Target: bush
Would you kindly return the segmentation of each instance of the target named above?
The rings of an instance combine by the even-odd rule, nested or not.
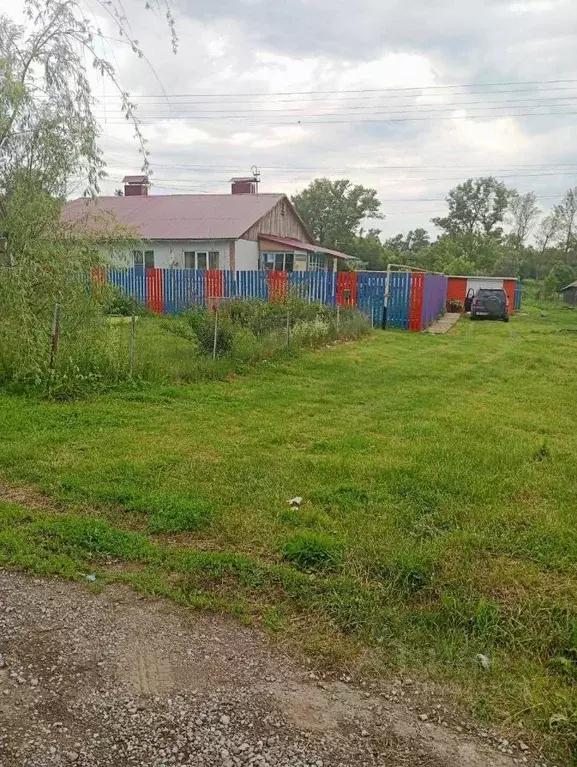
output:
[[[343,543],[332,537],[324,534],[307,531],[301,531],[287,541],[283,548],[283,557],[301,569],[307,570],[324,569],[337,566],[341,562],[344,548]]]
[[[337,334],[336,308],[307,302],[297,298],[291,298],[284,302],[271,302],[252,300],[224,301],[218,306],[217,356],[227,356],[243,361],[254,361],[270,357],[287,348],[287,318],[289,325],[291,346],[314,346],[335,338]],[[182,316],[180,321],[167,329],[180,336],[192,340],[191,331],[199,348],[206,355],[213,354],[216,312],[200,306],[193,306]],[[357,311],[345,308],[340,311],[338,337],[355,337],[366,333],[370,328],[367,320]]]
[[[312,320],[301,320],[296,323],[292,330],[292,336],[293,340],[297,345],[304,346],[313,346],[322,342],[330,337],[331,326],[326,320],[319,316]]]
[[[216,313],[200,306],[196,306],[189,309],[183,317],[195,334],[201,351],[206,354],[212,355],[214,351]],[[216,352],[218,356],[228,355],[232,350],[234,339],[234,328],[230,318],[226,314],[219,311],[216,332]]]
[[[0,268],[0,384],[15,390],[35,389],[61,398],[74,396],[119,380],[127,375],[126,357],[119,356],[119,349],[104,312],[101,291],[86,289],[92,271],[103,266],[97,242],[70,229],[60,221],[60,201],[23,182],[16,185],[4,202],[2,224],[9,246],[12,264],[9,268]],[[60,324],[59,345],[54,366],[51,370],[51,330],[56,303],[60,308]]]
[[[142,307],[133,297],[129,296],[115,286],[106,286],[106,291],[103,297],[103,307],[106,314],[113,316],[130,316],[138,314],[142,312]]]

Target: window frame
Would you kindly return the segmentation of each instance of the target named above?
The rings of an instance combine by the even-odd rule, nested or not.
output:
[[[295,255],[294,251],[263,251],[260,255],[260,259],[261,269],[267,271],[275,271],[294,272],[294,261]],[[279,261],[277,260],[281,258],[280,265],[281,268],[277,268]],[[290,262],[290,268],[287,267]]]
[[[307,269],[308,271],[323,272],[328,272],[328,259],[326,255],[321,253],[308,253]]]
[[[132,251],[133,265],[134,268],[152,269],[155,268],[155,250],[142,250],[138,249]],[[147,265],[147,258],[149,259],[150,255],[152,258],[152,267],[149,262]],[[140,263],[137,263],[137,257],[140,261]]]
[[[183,251],[184,261],[184,268],[197,271],[218,270],[220,269],[220,264],[221,250],[215,250],[211,251],[207,250],[188,250]],[[204,267],[199,267],[199,256],[204,257],[205,263]],[[187,266],[187,260],[188,257],[192,257],[193,266]],[[216,266],[213,265],[216,260]]]

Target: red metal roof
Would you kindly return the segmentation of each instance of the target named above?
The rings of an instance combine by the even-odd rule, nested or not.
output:
[[[212,195],[200,194],[196,195],[152,195],[144,196],[82,198],[71,201],[65,205],[62,216],[64,222],[76,222],[95,231],[109,231],[113,223],[136,229],[141,238],[152,240],[172,239],[191,240],[222,239],[235,239],[240,237],[282,199],[286,196],[279,194]]]
[[[302,250],[306,252],[310,252],[330,255],[336,258],[349,259],[352,257],[344,253],[326,248],[317,245],[313,245],[291,238],[286,238],[273,235],[260,234],[259,238],[289,247],[296,250]]]

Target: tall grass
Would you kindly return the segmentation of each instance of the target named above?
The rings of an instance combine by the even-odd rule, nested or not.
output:
[[[340,340],[356,338],[368,333],[371,327],[365,317],[352,309],[339,309],[292,299],[283,303],[239,300],[221,303],[216,311],[198,305],[177,317],[156,317],[148,315],[139,318],[136,329],[135,356],[135,376],[141,380],[156,380],[192,382],[208,378],[222,378],[232,373],[245,371],[247,367],[262,362],[293,358],[302,348],[312,348]],[[129,325],[116,325],[117,340],[127,349]]]

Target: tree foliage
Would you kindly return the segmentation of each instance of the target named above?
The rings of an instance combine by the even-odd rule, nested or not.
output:
[[[380,202],[377,197],[377,191],[360,185],[354,185],[346,179],[332,181],[326,178],[315,180],[304,190],[293,197],[292,202],[319,244],[330,249],[343,249],[352,244],[358,235],[362,222],[367,218],[380,218]]]
[[[525,244],[528,237],[534,229],[537,220],[540,214],[540,210],[535,193],[531,192],[524,194],[520,194],[515,190],[511,190],[509,198],[509,215],[511,228],[510,237],[511,242],[515,247],[520,248]]]
[[[145,144],[131,99],[121,88],[115,67],[97,51],[107,43],[103,34],[89,18],[90,7],[77,0],[24,0],[24,23],[16,24],[6,15],[0,16],[0,239],[2,246],[0,277],[0,380],[10,385],[45,386],[49,382],[51,391],[72,392],[79,383],[113,378],[118,373],[101,297],[90,286],[91,271],[102,264],[101,245],[82,232],[70,229],[59,220],[63,199],[72,186],[80,184],[86,195],[96,193],[104,173],[104,162],[98,146],[98,126],[94,112],[86,61],[118,89],[124,114],[133,124],[146,167],[148,162]],[[143,55],[136,42],[131,39],[121,0],[109,0],[101,5],[115,22],[119,33],[138,57]],[[50,329],[55,303],[61,306],[61,349],[57,370],[49,370]],[[120,242],[127,234],[117,229],[109,233]],[[167,19],[176,46],[172,16],[168,7]]]
[[[501,235],[503,230],[500,225],[503,224],[509,201],[510,193],[505,184],[492,177],[469,179],[451,190],[446,199],[449,210],[447,216],[434,218],[433,223],[449,236],[460,235]]]
[[[447,197],[448,214],[432,220],[442,230],[435,242],[423,227],[401,233],[382,241],[379,230],[360,231],[348,248],[348,252],[360,259],[367,269],[385,270],[390,263],[402,264],[416,268],[449,274],[515,276],[543,281],[543,291],[550,294],[577,278],[577,187],[568,191],[549,213],[542,211],[533,192],[522,194],[492,178],[467,180],[450,191]]]

